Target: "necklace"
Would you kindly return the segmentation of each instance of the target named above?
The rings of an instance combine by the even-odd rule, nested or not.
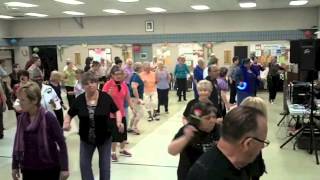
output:
[[[90,98],[88,97],[86,93],[86,95],[87,103],[92,106],[92,105],[96,105],[98,97],[98,95],[97,90],[92,98]]]

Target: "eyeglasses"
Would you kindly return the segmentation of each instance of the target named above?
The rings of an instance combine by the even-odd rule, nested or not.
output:
[[[270,141],[268,140],[262,140],[256,137],[249,137],[247,138],[251,138],[259,142],[264,144],[264,147],[267,147],[270,143]]]

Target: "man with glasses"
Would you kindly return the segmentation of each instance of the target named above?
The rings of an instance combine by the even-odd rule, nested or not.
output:
[[[195,180],[199,179],[204,180],[247,180],[251,179],[251,174],[249,174],[247,165],[255,160],[257,156],[263,148],[271,143],[266,139],[267,135],[267,120],[264,113],[254,108],[240,106],[230,111],[224,118],[221,129],[221,137],[217,144],[217,146],[202,155],[189,171],[187,180]]]

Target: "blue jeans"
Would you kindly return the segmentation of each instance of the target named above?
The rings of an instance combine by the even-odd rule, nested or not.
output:
[[[80,142],[80,168],[82,180],[94,180],[94,177],[92,169],[92,158],[95,150],[97,147],[99,154],[99,162],[100,176],[100,180],[110,180],[110,169],[111,145],[112,141],[111,142],[111,136],[110,138],[106,140],[104,144],[97,146],[98,145],[89,144],[83,141]]]

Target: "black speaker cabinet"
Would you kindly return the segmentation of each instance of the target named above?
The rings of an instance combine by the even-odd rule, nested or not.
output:
[[[290,44],[291,45],[290,50],[290,62],[299,64],[299,70],[320,70],[320,40],[318,39],[308,39],[304,40],[301,40],[291,41]]]

